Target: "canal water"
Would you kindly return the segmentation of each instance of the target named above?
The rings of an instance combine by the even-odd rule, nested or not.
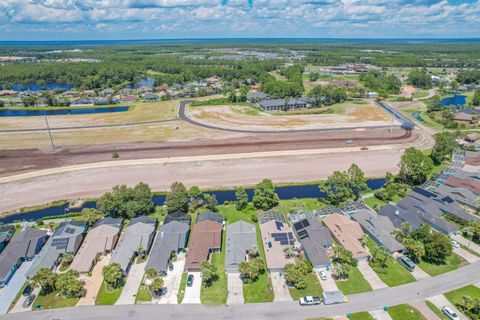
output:
[[[74,87],[73,86],[68,84],[63,84],[52,83],[43,85],[31,84],[17,84],[12,86],[11,89],[18,92],[23,91],[35,91],[33,92],[44,90],[70,90]]]
[[[87,114],[110,113],[123,112],[128,111],[129,107],[127,106],[117,106],[113,107],[97,107],[87,108],[65,109],[53,109],[39,110],[41,109],[32,110],[12,109],[0,110],[0,117],[7,117],[28,116],[32,116],[57,115],[74,115]]]
[[[81,207],[68,209],[68,204],[52,207],[42,209],[24,213],[13,215],[0,219],[0,224],[5,224],[20,221],[33,221],[47,217],[51,217],[74,212],[79,212],[86,208],[96,208],[96,201],[89,201],[84,203]],[[281,200],[285,200],[307,198],[325,198],[325,194],[321,192],[317,184],[306,184],[304,185],[282,186],[276,188],[276,192]],[[219,191],[204,192],[216,196],[218,203],[222,204],[226,201],[235,201],[235,190],[217,190]],[[367,181],[368,187],[372,190],[377,190],[383,187],[385,183],[385,179],[372,179]],[[163,205],[165,201],[165,194],[153,196],[153,201],[155,205]],[[253,199],[254,189],[246,189],[246,191],[250,201]]]

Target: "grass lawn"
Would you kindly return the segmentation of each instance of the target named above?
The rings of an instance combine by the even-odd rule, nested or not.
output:
[[[418,123],[434,129],[441,130],[443,129],[443,125],[437,122],[433,119],[424,111],[417,109],[404,109],[404,114],[405,114],[412,120]],[[416,119],[410,114],[415,113],[416,113],[420,115],[420,116],[424,121],[425,122],[421,122]]]
[[[33,304],[33,306],[38,305],[40,305],[40,309],[47,309],[62,308],[71,307],[75,306],[78,302],[80,298],[64,298],[63,296],[59,296],[54,294],[50,294],[46,295],[38,295]]]
[[[137,304],[143,302],[151,302],[152,298],[150,292],[142,280],[142,284],[140,286],[135,298],[135,304]]]
[[[227,277],[225,271],[224,262],[225,256],[225,252],[222,250],[221,252],[213,253],[211,259],[212,264],[217,267],[217,271],[218,279],[214,281],[212,285],[208,287],[202,284],[201,291],[200,299],[202,304],[225,304],[227,300],[228,290]]]
[[[235,204],[225,205],[221,205],[217,206],[218,212],[227,220],[228,224],[230,224],[239,221],[245,221],[250,223],[254,223],[252,221],[252,215],[256,213],[256,209],[254,208],[252,204],[249,203],[247,208],[246,209],[242,211],[238,211],[236,208]]]
[[[188,273],[186,272],[185,271],[182,275],[182,276],[178,293],[177,294],[177,299],[179,304],[183,301],[186,285]]]
[[[319,209],[325,206],[325,205],[321,203],[318,199],[314,198],[306,198],[302,199],[296,199],[284,200],[280,200],[279,205],[274,209],[277,211],[286,215],[289,213],[304,209],[308,211],[311,211]]]
[[[123,289],[123,285],[117,289],[111,288],[104,282],[102,282],[102,284],[96,297],[95,304],[96,305],[114,305],[115,303],[118,299]]]
[[[358,293],[362,292],[371,291],[372,289],[368,282],[364,278],[360,272],[357,267],[352,267],[350,272],[349,279],[345,280],[335,281],[339,290],[343,292],[346,295]]]
[[[351,313],[349,319],[352,320],[374,320],[374,318],[367,312],[358,312],[356,313]]]
[[[407,270],[395,260],[390,256],[389,256],[386,263],[386,267],[387,273],[382,273],[375,271],[382,281],[386,283],[387,285],[391,287],[413,282],[415,281],[415,279],[408,270]],[[373,255],[374,249],[378,245],[370,238],[368,237],[367,246]]]
[[[439,318],[443,320],[449,320],[447,316],[438,308],[431,302],[427,300],[426,299],[425,303]]]
[[[421,262],[417,264],[420,268],[430,275],[435,276],[447,272],[454,270],[460,267],[468,264],[469,263],[453,252],[446,260],[446,264],[441,264],[439,265],[427,262],[422,260]]]
[[[259,277],[256,282],[249,284],[244,284],[243,291],[245,303],[255,303],[268,302],[272,302],[274,298],[274,294],[270,277],[267,271]]]
[[[444,294],[447,299],[454,305],[457,306],[463,304],[463,296],[470,296],[471,298],[475,298],[480,299],[480,288],[477,287],[473,285],[468,285],[468,286],[452,291],[448,292]]]
[[[391,316],[393,320],[426,320],[426,319],[418,310],[407,304],[402,304],[389,308],[388,311],[389,315]]]
[[[307,287],[304,289],[297,289],[293,287],[289,289],[290,294],[293,299],[297,300],[302,297],[307,296],[321,296],[323,292],[323,290],[320,284],[316,275],[313,272],[309,274],[308,273],[306,283],[307,281]]]
[[[420,90],[416,92],[411,96],[415,99],[423,98],[429,95],[429,92],[425,90]]]

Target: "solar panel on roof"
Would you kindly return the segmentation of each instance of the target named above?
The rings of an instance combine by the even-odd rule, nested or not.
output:
[[[71,228],[67,228],[65,231],[66,233],[71,234],[75,233],[75,229]]]
[[[308,237],[308,233],[304,230],[302,230],[298,232],[299,237],[300,239],[304,239]]]
[[[303,223],[302,221],[304,227],[306,227],[310,226],[310,224],[308,220],[306,218],[304,221],[303,219]]]
[[[295,223],[294,226],[295,230],[297,230],[298,231],[303,229],[304,227],[303,223],[302,222],[302,221]]]

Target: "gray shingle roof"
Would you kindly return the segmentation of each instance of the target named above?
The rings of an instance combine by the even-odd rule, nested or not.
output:
[[[205,220],[209,220],[214,221],[219,223],[223,223],[223,219],[222,215],[212,212],[208,211],[203,213],[202,213],[197,216],[196,222],[200,222]]]
[[[330,260],[327,255],[326,249],[331,247],[333,241],[328,229],[315,219],[304,219],[293,224],[293,229],[298,239],[301,243],[306,256],[314,267],[324,266],[330,264]]]
[[[158,231],[150,253],[150,256],[145,269],[147,270],[153,268],[159,273],[166,273],[168,269],[168,265],[170,258],[172,252],[177,252],[186,247],[190,226],[184,222],[173,221],[161,226],[160,231]]]
[[[255,225],[242,221],[237,221],[237,222],[227,225],[226,232],[226,242],[225,265],[227,272],[238,272],[238,265],[245,260],[247,251],[254,247],[258,247],[257,242]]]
[[[156,219],[149,218],[145,216],[138,216],[140,217],[133,218],[123,232],[112,255],[111,263],[119,263],[123,271],[126,272],[129,267],[131,262],[140,246],[148,253],[149,250],[155,235],[156,223]]]

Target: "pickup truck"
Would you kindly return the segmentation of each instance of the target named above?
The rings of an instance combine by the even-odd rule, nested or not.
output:
[[[300,305],[304,306],[313,305],[318,305],[322,303],[322,299],[320,297],[306,296],[299,299],[299,301]]]

